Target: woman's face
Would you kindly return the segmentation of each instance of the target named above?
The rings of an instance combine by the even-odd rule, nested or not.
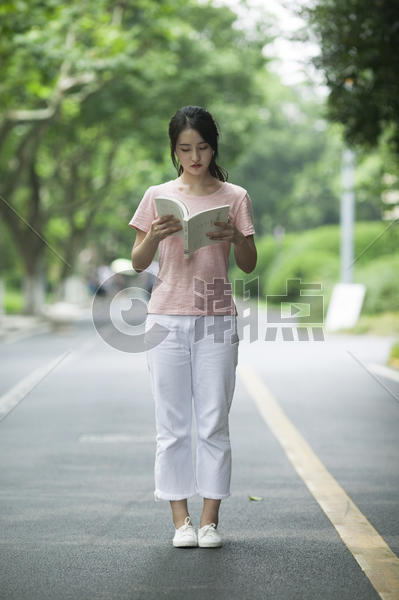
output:
[[[213,153],[212,147],[206,142],[203,139],[197,130],[191,129],[185,129],[180,134],[177,140],[175,152],[185,172],[192,174],[204,174],[207,170],[211,161]],[[201,165],[196,167],[192,165]]]

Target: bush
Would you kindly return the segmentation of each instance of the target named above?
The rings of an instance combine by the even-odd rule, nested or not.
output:
[[[399,361],[399,342],[398,342],[392,346],[390,354],[390,358],[398,359]]]
[[[267,279],[268,301],[274,304],[272,295],[286,295],[287,279],[301,279],[292,283],[287,291],[287,301],[292,302],[301,302],[301,288],[302,290],[302,297],[305,295],[323,295],[323,305],[325,310],[328,304],[332,291],[334,285],[338,279],[339,263],[336,256],[328,252],[319,251],[317,252],[303,252],[286,260],[271,271]],[[309,290],[303,289],[303,284],[321,284],[321,290]],[[319,315],[320,320],[324,315]]]
[[[4,309],[6,314],[17,314],[21,313],[23,309],[24,301],[21,291],[18,289],[10,289],[6,287],[5,289],[4,302]]]
[[[356,223],[355,230],[355,247],[354,254],[358,259],[354,266],[355,269],[360,266],[369,263],[382,256],[391,256],[398,252],[399,244],[399,227],[397,223],[389,227],[390,222],[364,222]]]
[[[399,307],[399,254],[392,256],[383,256],[362,267],[355,268],[355,281],[365,284],[366,288],[366,292],[362,312],[373,314],[390,310]]]
[[[340,225],[327,225],[316,229],[298,233],[287,233],[281,243],[276,242],[273,236],[265,236],[259,239],[255,237],[258,253],[257,266],[251,274],[245,274],[235,265],[233,247],[229,277],[231,283],[236,279],[252,280],[258,276],[260,300],[265,300],[268,295],[285,295],[287,279],[301,279],[303,283],[322,283],[321,293],[324,297],[324,307],[328,306],[334,284],[340,280]],[[398,250],[399,246],[399,228],[394,225],[390,227],[388,222],[356,222],[354,255],[357,259],[354,265],[354,281],[365,283],[367,288],[363,311],[373,313],[394,309],[399,306]],[[287,295],[287,301],[299,301],[300,295],[299,285],[297,282]],[[256,281],[249,285],[253,298],[255,294]],[[318,291],[309,291],[312,296]]]
[[[338,257],[340,252],[340,229],[338,225],[326,225],[313,230],[309,230],[299,234],[297,233],[293,233],[287,234],[283,249],[284,253],[291,255],[299,252],[316,251],[322,250]]]

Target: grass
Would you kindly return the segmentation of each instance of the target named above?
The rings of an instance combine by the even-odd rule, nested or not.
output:
[[[371,315],[360,315],[358,322],[353,328],[342,330],[343,333],[359,334],[360,335],[365,333],[384,336],[399,335],[399,311],[393,311],[391,312],[387,312]]]
[[[399,370],[399,342],[395,343],[391,349],[390,358],[389,356],[388,362],[389,366],[390,366]]]
[[[20,291],[18,290],[6,288],[4,296],[4,310],[6,314],[20,314],[23,310],[23,297]]]
[[[4,310],[6,314],[22,314],[23,312],[24,302],[23,295],[19,289],[6,288],[4,296]],[[45,296],[45,302],[50,304],[53,300],[53,292],[47,292]]]

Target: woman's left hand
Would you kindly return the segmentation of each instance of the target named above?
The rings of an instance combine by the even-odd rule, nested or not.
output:
[[[235,226],[231,221],[230,217],[228,217],[228,222],[215,221],[214,224],[223,228],[221,230],[209,232],[208,231],[207,236],[211,239],[223,241],[229,241],[235,244],[240,244],[245,237]]]

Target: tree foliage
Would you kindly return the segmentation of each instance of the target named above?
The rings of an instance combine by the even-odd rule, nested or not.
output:
[[[101,234],[104,228],[125,227],[135,193],[141,186],[143,165],[150,163],[152,168],[144,168],[147,186],[154,183],[148,176],[156,178],[165,167],[167,122],[177,108],[185,104],[203,104],[211,110],[223,105],[232,123],[229,160],[238,155],[241,140],[254,126],[251,120],[253,104],[259,101],[254,74],[267,63],[260,50],[267,41],[267,35],[260,25],[257,35],[247,40],[244,32],[234,28],[235,14],[227,8],[193,0],[130,0],[122,3],[109,1],[60,3],[56,0],[11,0],[0,5],[0,56],[3,79],[0,106],[1,199],[0,210],[19,252],[26,277],[34,282],[58,254],[58,280],[74,268],[79,251],[87,241]],[[112,234],[98,244],[102,256]],[[242,70],[242,60],[248,68]]]
[[[221,130],[219,162],[229,170],[229,179],[249,189],[253,202],[257,235],[271,233],[277,224],[295,232],[338,220],[340,141],[334,129],[323,124],[321,105],[303,99],[297,91],[282,86],[277,76],[269,72],[263,48],[271,39],[266,15],[258,20],[250,32],[236,27],[236,16],[230,9],[202,0],[139,0],[86,2],[50,0],[8,0],[0,5],[0,58],[2,65],[2,92],[0,96],[0,215],[8,230],[0,242],[0,259],[14,281],[17,272],[33,285],[43,275],[55,285],[76,269],[82,249],[92,248],[98,261],[108,262],[117,257],[130,255],[132,232],[127,224],[147,187],[177,176],[171,163],[167,134],[168,120],[180,105],[193,104],[205,106],[215,115]],[[367,172],[362,175],[362,197],[363,219],[378,216],[378,184],[371,192]],[[32,294],[27,293],[26,312],[33,311]],[[381,159],[373,162],[373,174],[381,171]]]
[[[378,144],[381,134],[385,132],[394,152],[399,155],[399,2],[389,0],[316,0],[311,6],[300,9],[299,14],[307,20],[319,43],[321,51],[313,60],[316,67],[322,69],[330,94],[328,98],[328,117],[345,125],[344,133],[348,144],[359,144],[369,149]],[[302,36],[308,38],[308,32],[304,31]]]

